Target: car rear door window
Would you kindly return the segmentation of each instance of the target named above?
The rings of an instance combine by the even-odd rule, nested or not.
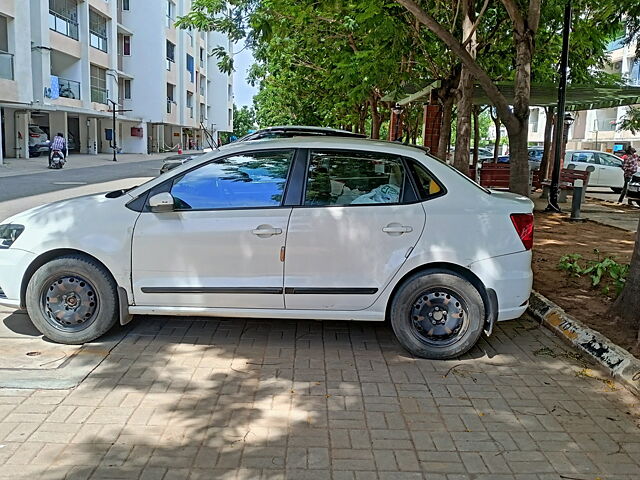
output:
[[[288,173],[295,152],[292,150],[245,153],[231,156],[208,163],[188,172],[174,180],[171,190],[175,203],[175,208],[179,210],[193,210],[276,207],[281,205],[285,189]]]
[[[405,168],[401,159],[390,155],[371,153],[353,152],[311,151],[310,156],[304,203],[305,206],[317,206],[381,204],[397,204],[401,202],[403,189],[405,182]]]
[[[571,161],[581,163],[598,164],[598,158],[594,152],[576,152],[572,154]]]

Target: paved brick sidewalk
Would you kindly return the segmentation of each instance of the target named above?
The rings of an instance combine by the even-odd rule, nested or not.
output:
[[[386,324],[263,320],[138,319],[130,334],[77,389],[70,391],[0,390],[0,478],[21,479],[253,479],[416,480],[550,480],[577,479],[638,480],[640,472],[640,436],[638,399],[606,380],[529,319],[499,325],[494,335],[459,361],[431,361],[409,358],[398,345]]]

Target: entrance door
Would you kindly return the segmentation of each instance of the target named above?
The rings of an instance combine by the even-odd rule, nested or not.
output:
[[[407,203],[407,190],[411,189],[405,163],[399,158],[391,155],[350,151],[311,151],[303,207],[293,209],[287,235],[285,270],[285,304],[288,309],[360,310],[372,304],[402,265],[420,237],[425,223],[425,212],[420,202]]]
[[[169,190],[174,199],[174,211],[162,213],[145,212],[141,214],[134,231],[132,254],[132,272],[135,301],[137,305],[254,308],[283,308],[283,264],[280,257],[291,209],[281,206],[289,169],[293,156],[293,150],[240,153],[201,165],[174,179]]]

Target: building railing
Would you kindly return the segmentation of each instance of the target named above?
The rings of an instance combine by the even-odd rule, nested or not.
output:
[[[0,51],[0,78],[11,80],[15,79],[14,78],[13,54],[6,52]]]
[[[174,22],[174,18],[168,15],[166,17],[166,27],[171,28],[173,28]]]
[[[54,11],[50,10],[49,13],[49,28],[52,30],[74,39],[77,40],[79,39],[78,30],[78,23],[75,21],[59,14]]]
[[[73,99],[81,99],[81,83],[77,81],[62,78],[58,76],[59,92],[59,96],[61,97]]]
[[[172,104],[174,103],[173,100],[169,99],[167,99],[167,110],[166,110],[168,114],[171,114],[172,112]]]
[[[90,40],[90,46],[94,48],[98,49],[104,52],[108,52],[107,45],[107,37],[101,33],[90,30],[89,32]]]
[[[166,62],[166,69],[167,71],[171,71],[172,69],[172,65],[174,62],[175,61],[167,57]]]
[[[91,89],[91,101],[97,103],[107,104],[108,90],[100,87],[91,86],[90,91]]]
[[[192,118],[193,118],[194,110],[193,106],[188,106],[187,108],[189,112],[189,117]]]

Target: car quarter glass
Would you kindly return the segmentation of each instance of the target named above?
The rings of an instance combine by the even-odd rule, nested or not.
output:
[[[403,188],[405,181],[405,169],[401,159],[388,155],[372,153],[337,151],[311,151],[310,156],[304,206],[338,206],[373,204],[397,204],[401,202]]]
[[[293,150],[259,152],[230,156],[204,165],[186,173],[175,180],[170,192],[174,198],[175,208],[181,210],[195,210],[241,208],[276,207],[281,205],[284,193],[288,173],[293,157]]]

